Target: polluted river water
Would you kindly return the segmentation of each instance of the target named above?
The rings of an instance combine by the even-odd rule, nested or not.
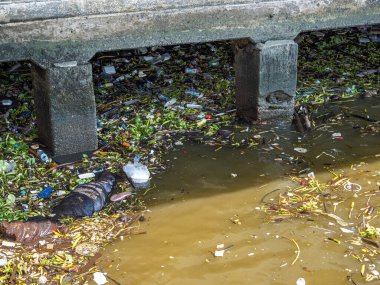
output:
[[[342,202],[325,210],[344,219],[348,224],[347,228],[351,229],[360,222],[360,211],[369,201],[367,193],[378,193],[372,196],[371,204],[379,211],[380,159],[380,143],[378,131],[364,131],[367,121],[359,119],[343,119],[319,127],[302,138],[299,133],[280,126],[256,129],[262,143],[254,148],[231,148],[188,143],[173,150],[167,157],[168,167],[166,171],[155,175],[151,183],[156,186],[144,195],[148,210],[144,213],[145,221],[135,224],[135,232],[144,233],[117,241],[105,248],[100,261],[101,269],[120,284],[267,284],[280,285],[297,284],[365,284],[360,272],[362,264],[354,257],[351,242],[356,233],[344,233],[337,221],[325,215],[311,215],[301,218],[280,219],[276,222],[271,221],[270,215],[262,210],[263,202],[276,200],[279,193],[283,193],[300,185],[289,178],[313,172],[319,181],[326,182],[333,177],[332,171],[350,178],[351,182],[361,186],[362,196],[348,191],[342,194]],[[348,105],[352,111],[365,109],[373,117],[380,113],[380,101],[374,98]],[[294,151],[296,147],[306,149],[305,154]],[[333,133],[341,133],[341,139],[335,139]],[[372,225],[379,227],[380,223],[377,218]],[[372,262],[379,268],[378,258]]]

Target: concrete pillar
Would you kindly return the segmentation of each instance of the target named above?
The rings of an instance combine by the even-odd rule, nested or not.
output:
[[[46,145],[56,161],[61,162],[73,161],[81,157],[83,153],[88,153],[97,149],[96,116],[96,107],[92,79],[92,68],[91,64],[76,65],[75,63],[67,64],[57,64],[53,67],[47,69],[43,69],[35,64],[32,68],[32,73],[34,104],[37,117],[37,121],[39,140]]]
[[[297,68],[298,46],[294,41],[286,40],[280,40],[278,41],[269,41],[265,43],[254,44],[248,41],[240,41],[235,43],[235,61],[236,83],[236,104],[238,116],[248,121],[257,120],[269,120],[273,119],[289,121],[290,122],[293,114],[297,77]]]

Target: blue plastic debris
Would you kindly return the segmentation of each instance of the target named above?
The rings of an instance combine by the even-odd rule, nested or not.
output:
[[[195,90],[191,89],[190,90],[186,90],[185,93],[185,94],[198,97],[202,95],[203,94]]]
[[[93,171],[94,174],[98,174],[104,171],[104,168],[99,168]]]
[[[200,71],[196,68],[185,68],[185,73],[195,74],[199,72]]]
[[[53,188],[49,186],[46,187],[37,194],[38,197],[41,198],[45,199],[50,197],[53,191]]]
[[[167,102],[168,100],[169,102],[169,97],[165,95],[161,94],[159,94],[158,97],[159,100]]]

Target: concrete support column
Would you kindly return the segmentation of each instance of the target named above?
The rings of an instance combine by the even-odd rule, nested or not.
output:
[[[37,121],[39,140],[48,147],[54,158],[58,162],[63,162],[72,161],[81,157],[82,153],[88,153],[97,149],[96,116],[96,107],[92,79],[92,68],[91,64],[76,65],[76,64],[58,64],[47,69],[43,69],[35,64],[32,68],[32,74],[34,102],[37,117]]]
[[[240,41],[235,44],[235,61],[236,83],[236,95],[237,115],[248,121],[257,120],[270,120],[272,119],[290,121],[293,114],[294,104],[294,100],[297,78],[297,68],[298,46],[294,41],[286,40],[281,40],[277,41],[269,41],[265,43],[254,44],[248,41]]]

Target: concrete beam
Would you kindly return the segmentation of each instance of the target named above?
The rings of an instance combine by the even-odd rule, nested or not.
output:
[[[235,61],[236,83],[236,97],[237,115],[248,121],[261,120],[282,119],[286,121],[290,121],[294,111],[294,98],[296,90],[297,74],[298,45],[294,41],[284,40],[280,41],[269,41],[265,43],[254,44],[247,41],[240,41],[235,44]]]
[[[92,79],[92,68],[91,64],[76,65],[76,63],[62,63],[44,70],[35,64],[32,68],[33,91],[39,136],[39,140],[48,147],[57,162],[62,162],[71,161],[81,157],[83,153],[87,153],[97,149],[96,117],[95,100]]]
[[[96,149],[95,102],[89,60],[96,52],[143,47],[213,41],[246,39],[261,44],[241,46],[236,54],[238,107],[239,115],[249,120],[263,120],[282,117],[288,119],[292,111],[296,72],[297,47],[292,41],[301,31],[306,31],[380,23],[380,0],[374,0],[171,0],[33,0],[0,0],[0,61],[30,60],[39,65],[33,67],[34,94],[41,140],[48,146],[57,157]],[[55,66],[55,62],[65,62],[76,61],[78,66]]]
[[[24,0],[1,0],[0,5],[0,61],[30,59],[42,66],[47,67],[56,62],[76,60],[81,63],[87,62],[96,52],[132,48],[234,39],[249,38],[256,42],[265,42],[269,40],[293,39],[302,31],[380,23],[380,0],[330,0],[326,1],[314,0],[174,0],[94,0],[90,1],[70,0],[40,0],[36,1]]]

